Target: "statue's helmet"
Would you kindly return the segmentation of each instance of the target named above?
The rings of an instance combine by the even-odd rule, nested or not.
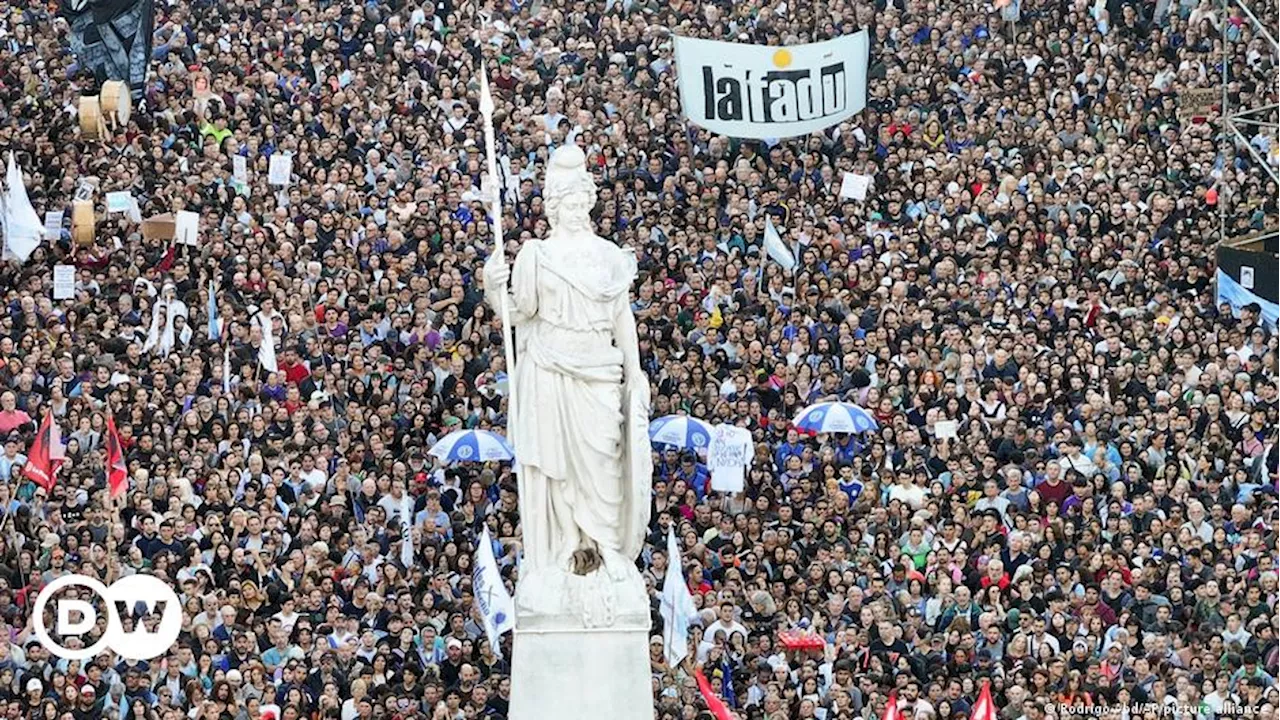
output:
[[[552,154],[547,167],[546,182],[544,196],[551,210],[563,198],[573,193],[589,193],[593,206],[596,195],[595,182],[587,168],[585,153],[575,144],[567,144],[559,147]]]

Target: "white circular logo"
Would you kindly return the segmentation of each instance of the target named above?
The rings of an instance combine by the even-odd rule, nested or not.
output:
[[[108,587],[92,577],[70,574],[56,579],[41,590],[33,606],[33,629],[38,641],[55,656],[69,660],[85,660],[109,649],[129,660],[148,660],[163,654],[172,648],[182,631],[182,608],[178,597],[170,586],[158,578],[148,575],[131,575],[120,579]],[[105,605],[107,615],[106,630],[96,642],[84,648],[74,649],[63,646],[52,639],[44,617],[45,608],[58,591],[70,587],[85,588],[98,596]],[[97,625],[98,611],[88,598],[59,598],[56,610],[55,629],[62,638],[85,635]],[[126,633],[120,613],[135,617],[134,628]],[[159,623],[151,621],[150,616],[160,613]],[[137,612],[140,607],[146,610],[140,617]]]
[[[457,459],[464,460],[471,458],[474,453],[474,449],[468,445],[459,445],[456,450]]]

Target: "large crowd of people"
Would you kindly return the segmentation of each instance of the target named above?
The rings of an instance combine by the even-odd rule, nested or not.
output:
[[[548,0],[494,4],[412,0],[157,0],[153,58],[143,97],[128,123],[90,141],[77,130],[76,99],[98,87],[76,64],[56,2],[0,5],[0,150],[14,152],[36,211],[69,211],[78,188],[98,204],[90,241],[73,241],[68,221],[25,262],[0,266],[0,716],[13,720],[469,719],[507,716],[511,635],[492,648],[472,607],[475,538],[487,526],[509,587],[518,580],[521,528],[510,465],[443,465],[424,451],[454,428],[503,429],[506,387],[501,328],[483,300],[482,262],[494,251],[483,177],[487,152],[502,156],[507,252],[547,230],[540,194],[548,152],[563,142],[582,146],[599,183],[596,231],[638,255],[634,305],[656,415],[681,414],[748,427],[757,443],[744,494],[712,492],[699,454],[656,446],[651,532],[639,562],[653,594],[652,677],[657,718],[693,720],[708,712],[693,676],[698,668],[741,720],[879,718],[890,692],[909,720],[964,719],[988,680],[1002,720],[1062,720],[1087,711],[1125,720],[1277,716],[1277,337],[1256,310],[1215,305],[1214,248],[1275,222],[1278,188],[1258,160],[1275,156],[1274,135],[1250,137],[1258,158],[1179,102],[1189,90],[1218,87],[1225,64],[1233,106],[1277,103],[1274,48],[1238,5],[1207,0],[951,2]],[[830,38],[864,28],[872,35],[867,110],[818,135],[759,142],[712,135],[681,116],[672,46],[674,34],[781,46]],[[149,661],[59,659],[34,637],[31,606],[43,586],[71,572],[109,581],[140,571],[171,581],[183,602],[184,630],[171,652]],[[659,603],[672,525],[699,613],[682,666],[666,665]],[[866,436],[807,436],[788,422],[805,404],[831,398],[860,403],[881,425]],[[200,214],[198,242],[179,245],[104,207],[106,192],[130,190],[143,217],[186,209]],[[61,430],[66,456],[50,489],[24,473],[37,428],[50,412]],[[481,58],[492,72],[498,147],[486,148],[477,99]],[[118,427],[129,477],[123,497],[108,492],[107,417]],[[761,248],[768,217],[800,258],[788,273]],[[843,172],[874,176],[865,202],[840,197]],[[52,300],[54,265],[75,265],[74,299]],[[401,497],[412,501],[413,563],[402,559]],[[787,650],[779,631],[812,630],[823,650]],[[271,156],[292,157],[288,186],[269,183]],[[259,360],[265,327],[279,361],[273,373]],[[1251,10],[1274,31],[1276,5],[1258,2]],[[211,283],[222,333],[208,338]]]

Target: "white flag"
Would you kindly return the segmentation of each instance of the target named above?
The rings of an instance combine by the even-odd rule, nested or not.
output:
[[[669,527],[667,543],[668,564],[663,583],[660,612],[664,622],[663,636],[665,656],[669,666],[674,669],[688,655],[688,629],[690,624],[698,614],[683,573],[679,546],[673,525]]]
[[[796,260],[792,252],[782,239],[773,224],[771,216],[766,215],[766,224],[763,242],[766,253],[771,258],[789,272],[793,271],[796,265]]]
[[[21,263],[25,262],[39,245],[41,239],[45,233],[44,224],[29,201],[22,174],[16,163],[14,153],[9,151],[3,198],[3,225],[5,236],[5,257],[16,259]]]
[[[222,385],[224,395],[230,395],[231,390],[230,347],[229,343],[224,347],[223,370]]]
[[[278,372],[278,368],[274,344],[274,339],[271,320],[265,314],[259,314],[259,321],[262,331],[262,342],[259,348],[258,357],[261,366],[269,372]]]
[[[500,655],[499,640],[501,635],[515,626],[515,608],[514,603],[503,582],[492,548],[492,544],[486,527],[479,538],[473,565],[473,594],[487,635],[494,652]]]
[[[56,420],[53,420],[50,425],[49,452],[49,456],[50,460],[65,460],[66,456],[66,446],[64,441],[61,436],[61,430]]]
[[[400,509],[401,519],[401,563],[407,569],[413,569],[415,554],[412,535],[414,524],[413,504],[410,496],[407,492],[402,496]]]

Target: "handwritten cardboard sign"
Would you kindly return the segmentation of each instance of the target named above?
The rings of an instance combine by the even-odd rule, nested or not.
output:
[[[76,276],[76,268],[72,265],[55,265],[53,275],[53,300],[64,300],[74,298],[74,292]]]
[[[1197,88],[1184,90],[1178,94],[1178,116],[1185,118],[1206,118],[1216,116],[1215,106],[1221,101],[1220,89],[1212,88]]]
[[[292,156],[277,152],[270,157],[268,181],[271,185],[282,186],[289,186],[293,163]]]
[[[745,471],[750,466],[754,452],[751,431],[731,425],[721,424],[713,428],[711,441],[708,446],[707,465],[711,473],[711,489],[720,492],[736,493],[743,492],[745,485]]]

